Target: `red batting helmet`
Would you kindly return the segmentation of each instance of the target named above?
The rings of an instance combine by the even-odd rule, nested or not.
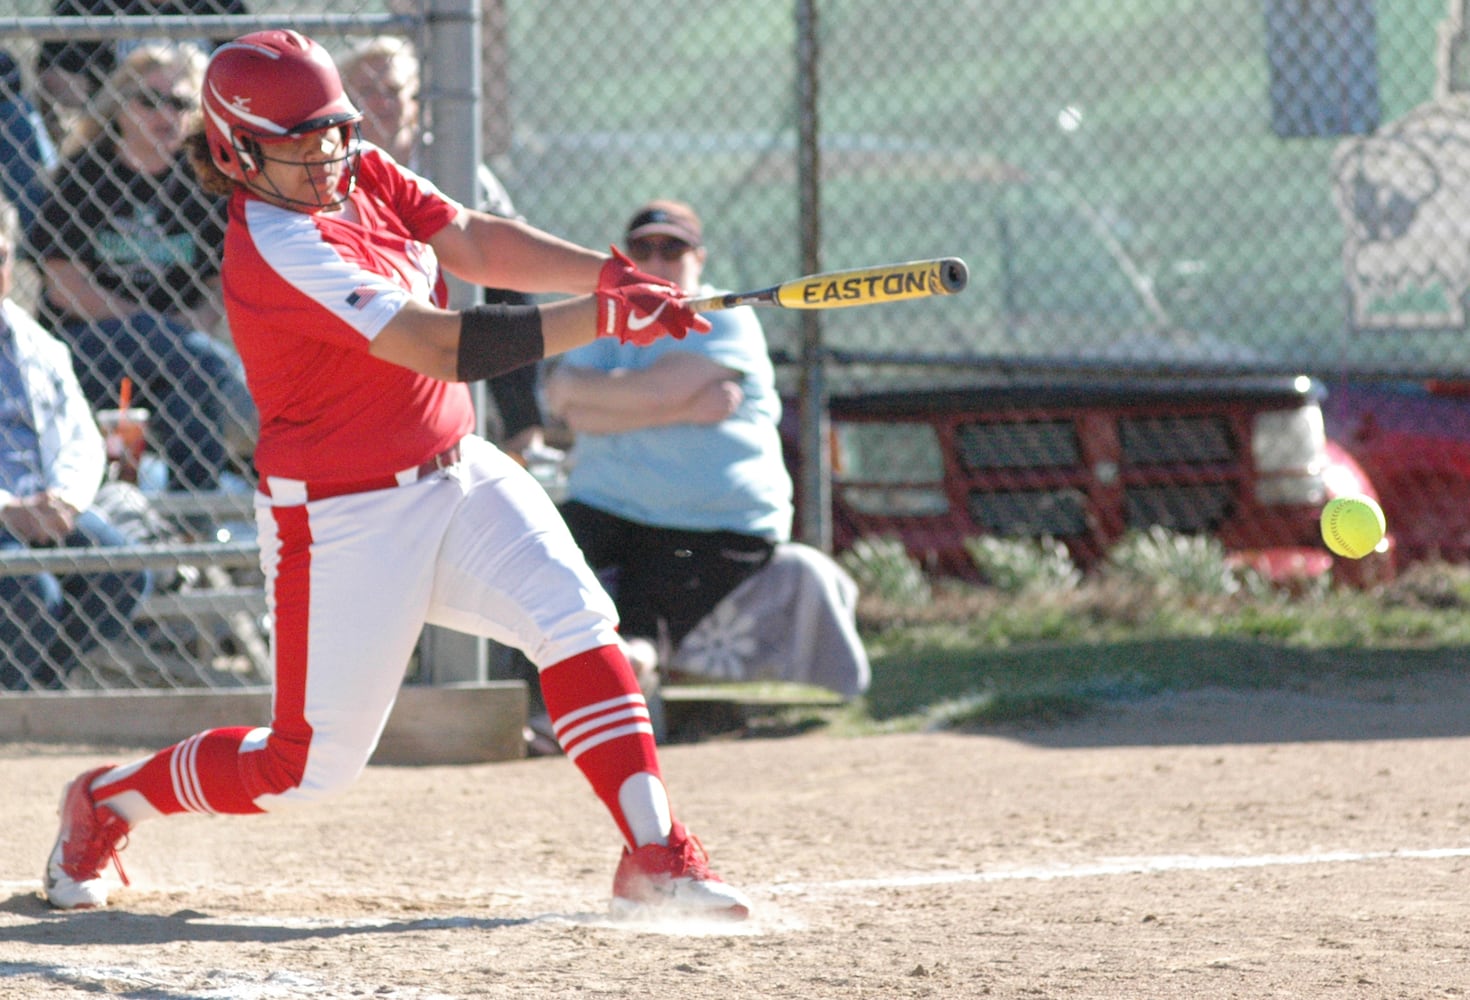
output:
[[[260,171],[264,156],[261,146],[334,127],[344,128],[344,146],[349,138],[350,126],[363,117],[345,93],[338,71],[329,53],[319,43],[295,31],[274,29],[244,35],[217,48],[209,60],[202,89],[205,130],[211,157],[218,168],[230,178],[249,184]]]

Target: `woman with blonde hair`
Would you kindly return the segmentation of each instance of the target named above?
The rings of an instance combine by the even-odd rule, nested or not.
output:
[[[109,140],[124,145],[128,154],[142,158],[153,152],[160,158],[169,158],[182,140],[183,130],[197,114],[206,58],[198,49],[186,46],[152,45],[136,49],[113,74],[94,99],[87,111],[80,116],[62,140],[61,151],[63,156],[72,157],[90,145]],[[153,151],[132,145],[124,135],[122,120],[129,102],[137,100],[140,93],[147,90],[150,77],[160,81],[166,76],[170,85],[165,92],[171,95],[177,92],[177,109],[181,112],[175,125],[171,120],[158,137],[165,140]],[[177,129],[180,134],[178,140],[170,140],[167,135]]]
[[[124,378],[135,386],[134,404],[151,409],[150,432],[167,460],[172,486],[216,489],[230,467],[227,433],[254,420],[238,357],[208,332],[219,320],[219,250],[224,228],[224,202],[198,190],[183,152],[185,135],[197,126],[205,57],[194,47],[150,45],[133,50],[110,77],[91,110],[63,140],[62,156],[27,240],[44,278],[39,318],[67,342],[75,354],[84,391],[93,408],[113,407]]]

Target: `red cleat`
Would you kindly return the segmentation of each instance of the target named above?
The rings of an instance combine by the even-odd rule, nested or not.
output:
[[[125,845],[130,826],[111,810],[95,804],[89,787],[94,779],[115,765],[107,765],[89,771],[70,782],[63,793],[59,813],[62,824],[48,861],[44,881],[46,898],[52,906],[65,910],[94,908],[106,906],[109,888],[105,875],[108,867],[115,867],[120,880],[125,886],[129,883],[117,853]]]
[[[708,866],[708,856],[701,843],[679,823],[674,822],[666,845],[649,844],[634,850],[625,849],[614,879],[612,910],[614,916],[625,918],[681,916],[743,921],[750,913],[750,902],[741,892],[725,884]]]

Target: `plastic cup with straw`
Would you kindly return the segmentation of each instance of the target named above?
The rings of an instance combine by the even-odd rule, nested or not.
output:
[[[124,377],[120,385],[118,409],[100,409],[96,414],[99,426],[104,433],[110,474],[114,478],[133,483],[137,482],[139,465],[145,446],[145,432],[150,413],[146,408],[131,407],[133,386],[130,378]]]

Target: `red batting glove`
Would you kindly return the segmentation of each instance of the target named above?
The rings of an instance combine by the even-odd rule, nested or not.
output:
[[[610,246],[612,257],[602,265],[599,275],[597,289],[601,291],[636,284],[651,284],[672,287],[676,287],[673,282],[641,271],[617,246]]]
[[[711,330],[710,321],[683,305],[682,291],[664,284],[633,284],[607,289],[599,288],[595,294],[597,302],[597,336],[617,336],[620,343],[647,346],[666,335],[682,340],[691,329],[702,333]]]

